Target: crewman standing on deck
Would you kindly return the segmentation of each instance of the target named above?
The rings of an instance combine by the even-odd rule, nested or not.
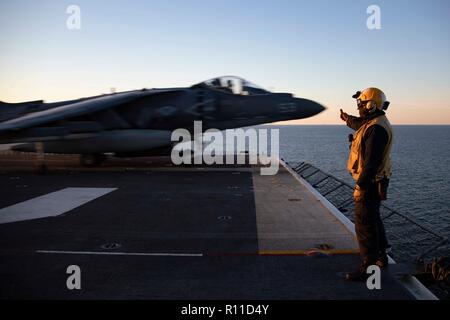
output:
[[[360,117],[351,116],[341,110],[340,118],[346,122],[347,126],[356,131],[351,137],[351,147],[347,167],[355,181],[354,195],[355,207],[355,228],[361,256],[361,264],[357,271],[346,273],[346,279],[353,281],[364,281],[368,278],[367,267],[371,265],[377,265],[381,267],[386,267],[388,262],[386,251],[389,246],[383,223],[380,216],[380,203],[387,198],[387,189],[391,173],[391,161],[390,157],[393,138],[392,128],[384,112],[390,103],[386,101],[385,94],[378,88],[368,88],[358,92],[353,96],[356,100]]]

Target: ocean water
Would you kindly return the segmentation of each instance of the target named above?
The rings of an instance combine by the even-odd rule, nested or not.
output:
[[[439,234],[450,238],[450,126],[410,126],[394,126],[394,141],[392,153],[393,175],[390,182],[388,199],[384,204],[410,217]],[[343,125],[301,125],[297,126],[269,126],[280,129],[280,155],[289,162],[306,161],[327,172],[352,184],[352,178],[346,170],[346,165],[349,149],[348,135],[354,131]]]

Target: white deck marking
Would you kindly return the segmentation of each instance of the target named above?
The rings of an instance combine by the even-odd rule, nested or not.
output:
[[[1,209],[0,210],[0,224],[8,223],[41,218],[57,216],[74,209],[84,204],[109,193],[117,189],[118,188],[66,188],[61,190],[41,196]]]
[[[202,257],[203,255],[204,254],[176,253],[138,253],[116,252],[106,252],[72,251],[57,251],[41,250],[37,250],[36,253],[57,254],[62,254],[85,255],[106,255],[139,256],[159,256],[182,257]]]

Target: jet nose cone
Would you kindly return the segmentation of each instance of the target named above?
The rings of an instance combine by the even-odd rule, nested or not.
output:
[[[306,99],[298,98],[296,98],[297,106],[298,113],[300,118],[306,118],[311,117],[320,113],[326,109],[324,106],[314,101]]]

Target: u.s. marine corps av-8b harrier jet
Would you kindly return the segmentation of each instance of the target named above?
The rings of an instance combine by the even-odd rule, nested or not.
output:
[[[49,103],[38,101],[19,103],[8,103],[0,102],[0,144],[20,143],[12,148],[18,151],[36,152],[36,142],[45,153],[81,154],[81,162],[85,165],[99,164],[106,158],[103,154],[110,153],[127,157],[148,155],[172,145],[171,132],[179,127],[193,131],[194,121],[202,121],[203,129],[215,128],[221,130],[281,121],[312,117],[325,109],[321,104],[307,99],[297,98],[288,93],[272,93],[238,77],[226,76],[212,79],[186,88],[146,89],[96,96],[61,102]]]

